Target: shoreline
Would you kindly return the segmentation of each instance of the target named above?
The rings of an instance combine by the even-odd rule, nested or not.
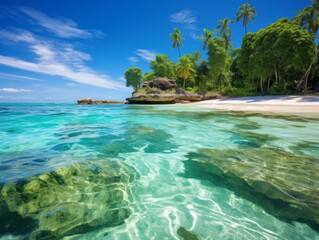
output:
[[[226,98],[209,100],[202,101],[194,103],[190,103],[189,105],[215,109],[220,110],[238,111],[257,112],[289,113],[319,113],[319,96],[304,96],[284,95],[282,96],[259,96],[230,98]]]

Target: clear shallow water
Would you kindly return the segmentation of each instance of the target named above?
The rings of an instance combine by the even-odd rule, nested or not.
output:
[[[248,197],[241,191],[235,190],[241,186],[225,184],[224,175],[218,180],[206,172],[187,163],[190,159],[190,155],[204,149],[222,151],[243,150],[243,154],[258,149],[279,149],[293,155],[312,157],[316,160],[319,155],[319,117],[314,116],[300,117],[288,116],[284,117],[248,114],[228,113],[185,106],[155,106],[109,105],[83,106],[68,104],[0,104],[0,183],[4,186],[9,183],[18,183],[39,175],[77,164],[113,162],[124,168],[123,173],[129,168],[130,180],[115,188],[123,192],[120,205],[131,211],[123,223],[114,225],[102,222],[96,229],[80,229],[64,239],[291,239],[319,239],[318,227],[298,221],[290,221],[277,217],[257,200]],[[16,228],[15,232],[3,231],[0,239],[24,239]],[[108,204],[100,198],[101,205]],[[96,204],[96,198],[88,202]],[[315,169],[319,163],[313,162]],[[103,188],[103,182],[98,186]],[[4,223],[7,219],[0,219]]]

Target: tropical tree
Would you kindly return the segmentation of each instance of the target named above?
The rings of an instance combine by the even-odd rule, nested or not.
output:
[[[256,14],[255,7],[250,5],[251,4],[246,3],[244,4],[238,8],[238,13],[236,15],[236,20],[237,22],[241,20],[243,21],[243,27],[245,27],[245,34],[247,34],[247,26],[250,18],[253,22],[255,19]]]
[[[311,62],[316,50],[312,35],[305,30],[301,29],[299,25],[285,18],[278,20],[264,29],[259,30],[256,34],[249,33],[245,36],[241,50],[238,56],[238,65],[239,69],[243,75],[255,80],[258,80],[260,92],[263,93],[264,89],[264,85],[267,80],[268,90],[271,85],[271,81],[274,80],[273,87],[278,93],[284,93],[287,91],[287,87],[291,88],[296,87],[296,81],[303,77],[307,78],[302,82],[307,83],[308,76],[303,76]],[[297,73],[292,76],[289,74],[292,72]],[[306,84],[304,84],[306,90],[307,88]]]
[[[225,46],[226,50],[228,50],[230,45],[231,30],[229,29],[229,25],[233,23],[234,22],[227,17],[223,19],[218,21],[219,25],[215,28],[220,31],[219,32],[219,33],[225,41]]]
[[[204,44],[203,46],[203,50],[206,50],[208,43],[208,42],[212,39],[214,32],[210,31],[210,30],[206,28],[202,31],[204,31],[204,35],[200,35],[199,38],[199,39],[203,40]]]
[[[155,60],[154,60],[150,62],[150,67],[153,71],[155,76],[158,77],[162,77],[172,79],[176,78],[175,77],[175,70],[174,63],[171,62],[171,61],[166,54],[161,54],[163,55],[157,54]]]
[[[194,68],[198,66],[198,65],[202,59],[202,56],[201,55],[198,51],[194,51],[192,55],[193,61],[193,66]]]
[[[227,55],[228,57],[227,51],[225,47],[225,41],[224,39],[219,37],[215,37],[209,42],[208,47],[208,63],[210,80],[213,87],[217,85],[220,90],[223,85],[227,85],[229,82],[229,67],[227,63]]]
[[[183,79],[183,89],[185,89],[185,83],[186,79],[187,79],[192,75],[190,74],[195,72],[193,65],[192,61],[188,60],[184,61],[183,60],[178,63],[176,68],[177,74],[177,75]]]
[[[142,69],[135,67],[132,68],[130,68],[125,72],[125,76],[126,82],[127,87],[131,86],[134,88],[135,92],[139,87],[143,81]]]
[[[318,37],[319,21],[319,0],[313,0],[312,3],[312,5],[305,8],[305,9],[298,11],[298,13],[295,19],[302,27],[303,28],[309,31],[313,36],[317,38]]]
[[[183,35],[180,30],[181,29],[175,28],[173,32],[170,35],[171,39],[169,40],[174,43],[173,44],[172,47],[175,48],[177,47],[178,49],[179,57],[181,57],[180,50],[180,46],[182,46],[183,36]]]

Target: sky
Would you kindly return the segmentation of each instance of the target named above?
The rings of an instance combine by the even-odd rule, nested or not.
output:
[[[125,70],[131,67],[140,67],[144,73],[150,72],[149,62],[154,59],[156,54],[167,54],[172,61],[178,61],[178,50],[172,48],[169,35],[175,27],[180,28],[184,35],[185,40],[181,49],[182,54],[191,53],[197,50],[206,58],[206,54],[202,49],[203,42],[197,38],[202,34],[204,27],[213,30],[217,25],[217,21],[226,17],[234,19],[239,6],[247,2],[255,6],[257,12],[256,21],[249,24],[248,31],[255,32],[282,17],[293,17],[298,10],[310,5],[310,0],[210,0],[118,0],[114,1],[104,0],[85,1],[81,0],[49,0],[45,1],[37,0],[1,0],[0,5],[0,102],[76,102],[77,99],[89,97],[95,100],[124,100],[132,94],[132,88],[127,88],[124,77]],[[233,47],[237,48],[241,46],[244,30],[240,21],[231,25]]]

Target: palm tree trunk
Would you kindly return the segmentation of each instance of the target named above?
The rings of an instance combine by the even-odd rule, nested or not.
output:
[[[245,36],[247,33],[247,25],[245,25]]]
[[[181,57],[180,49],[178,45],[179,58],[180,57]]]
[[[260,82],[260,88],[261,94],[264,94],[263,87],[263,80],[261,77]]]
[[[185,77],[183,80],[183,88],[185,91]]]
[[[271,77],[268,78],[267,91],[269,95],[270,84],[271,78]]]
[[[303,82],[304,84],[305,90],[306,92],[307,85],[307,81],[311,71],[312,67],[315,62],[317,58],[317,56],[319,52],[319,45],[317,45],[317,49],[314,57],[307,70],[301,79],[296,88],[298,90],[300,90],[300,87]]]

